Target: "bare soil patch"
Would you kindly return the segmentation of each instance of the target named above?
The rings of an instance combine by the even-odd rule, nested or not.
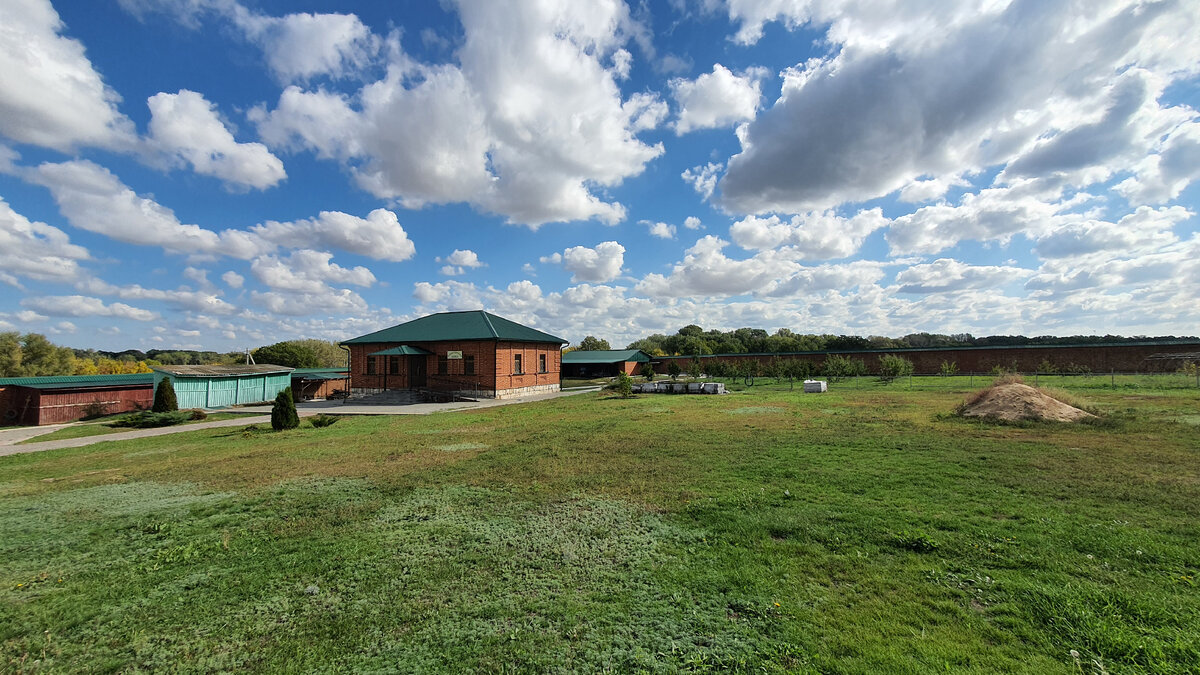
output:
[[[1037,389],[1020,383],[1008,383],[994,386],[978,395],[961,409],[960,414],[965,417],[978,417],[1010,421],[1042,421],[1075,422],[1095,416],[1085,411],[1062,402],[1043,393]]]

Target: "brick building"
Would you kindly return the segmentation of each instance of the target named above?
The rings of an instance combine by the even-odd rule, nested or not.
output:
[[[154,374],[139,374],[0,378],[0,425],[45,425],[75,421],[91,414],[113,414],[148,408],[153,402]]]
[[[560,386],[561,348],[568,341],[480,310],[434,314],[342,342],[350,351],[350,387],[353,394],[366,394],[395,389],[404,389],[489,398],[502,398],[558,391]]]
[[[630,375],[636,374],[642,365],[651,361],[651,357],[641,350],[577,350],[564,353],[562,367],[564,377],[590,378],[615,376],[619,371]]]

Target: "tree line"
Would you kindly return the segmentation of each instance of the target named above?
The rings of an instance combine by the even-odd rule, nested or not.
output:
[[[77,349],[56,345],[43,335],[35,333],[0,332],[0,377],[17,377],[149,373],[154,365],[232,365],[246,362],[244,352],[225,352],[186,350],[126,350],[117,352],[91,349]],[[251,350],[255,363],[278,365],[295,368],[346,367],[346,352],[330,341],[307,339],[281,342]]]
[[[1117,344],[1150,340],[1196,340],[1196,336],[1135,336],[1129,337],[1113,335],[1093,336],[1047,336],[999,335],[975,337],[968,333],[951,334],[913,333],[897,338],[878,336],[863,337],[854,335],[802,334],[783,328],[772,334],[758,328],[740,328],[732,331],[706,330],[696,325],[687,325],[673,335],[655,334],[630,343],[626,349],[639,349],[653,356],[799,352],[814,351],[856,351],[942,347]],[[584,341],[607,343],[589,335]]]

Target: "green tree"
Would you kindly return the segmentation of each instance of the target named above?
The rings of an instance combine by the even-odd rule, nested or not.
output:
[[[668,363],[668,373],[672,380],[676,380],[682,371],[681,367],[677,364],[677,359],[671,359]]]
[[[640,368],[640,373],[648,382],[654,380],[656,373],[654,367],[651,363],[647,362]]]
[[[614,389],[621,398],[628,398],[632,397],[632,379],[624,371],[620,371],[613,386]]]
[[[21,340],[21,371],[20,375],[28,377],[37,376],[47,376],[70,375],[74,373],[75,363],[74,351],[68,348],[56,346],[41,334],[30,333],[23,336]]]
[[[608,341],[589,335],[582,340],[580,342],[578,349],[582,351],[603,351],[610,350],[611,347]]]
[[[315,355],[318,368],[343,368],[347,366],[347,352],[335,343],[328,340],[310,339],[292,341],[300,347],[308,349]]]
[[[890,382],[899,377],[911,375],[914,369],[913,363],[909,360],[899,356],[890,354],[886,354],[879,357],[880,361],[880,379],[886,382]]]
[[[0,336],[0,377],[16,377],[22,374],[22,352],[20,334],[16,332],[2,332]]]
[[[159,382],[154,394],[154,399],[151,411],[157,413],[173,412],[178,410],[178,404],[172,381],[169,377],[163,377]]]
[[[261,364],[269,364],[295,368],[313,368],[320,367],[317,355],[311,348],[296,341],[285,341],[255,349],[252,353],[255,362]]]
[[[865,374],[866,370],[865,363],[860,359],[855,359],[842,355],[829,355],[826,359],[822,367],[823,374],[834,382],[842,380],[847,378]]]
[[[271,419],[271,426],[276,431],[298,428],[299,424],[299,418],[295,406],[293,395],[290,386],[279,392],[272,406]]]
[[[688,372],[692,380],[699,380],[702,373],[702,365],[699,358],[692,358],[689,363]]]

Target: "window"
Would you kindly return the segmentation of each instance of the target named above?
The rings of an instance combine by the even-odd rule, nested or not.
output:
[[[538,354],[538,373],[547,373],[547,358],[546,354]]]
[[[472,355],[464,355],[463,360],[464,374],[471,375],[475,375],[475,357]]]
[[[399,375],[399,368],[400,360],[398,356],[389,356],[389,374],[394,375]]]
[[[368,356],[366,362],[366,375],[376,375],[376,357],[372,356]]]
[[[518,375],[523,374],[522,354],[514,354],[514,367],[513,374]]]
[[[442,355],[438,357],[437,373],[440,375],[447,375],[449,370],[449,365],[448,356]]]

